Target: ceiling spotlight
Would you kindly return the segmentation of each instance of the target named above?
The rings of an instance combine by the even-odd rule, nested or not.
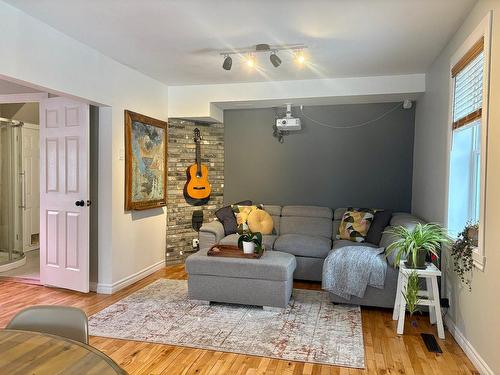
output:
[[[273,66],[275,67],[279,67],[281,64],[281,60],[277,55],[275,50],[270,56],[270,60]]]
[[[249,54],[247,58],[246,63],[249,68],[253,68],[256,64],[255,57],[253,54]]]
[[[295,53],[296,57],[296,61],[299,65],[303,65],[305,62],[305,58],[304,54],[302,50],[300,50]]]
[[[223,68],[224,69],[229,71],[230,69],[231,71],[232,63],[232,59],[229,55],[225,55],[225,58],[222,66]]]

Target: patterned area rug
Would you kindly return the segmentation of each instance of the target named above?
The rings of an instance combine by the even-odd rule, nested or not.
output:
[[[187,298],[187,281],[160,279],[90,317],[89,326],[91,335],[177,345],[297,361],[310,362],[359,368],[364,368],[364,350],[360,308],[358,306],[336,305],[329,303],[327,292],[293,289],[293,299],[288,307],[281,312],[265,311],[260,307],[223,304],[197,305],[189,302]]]

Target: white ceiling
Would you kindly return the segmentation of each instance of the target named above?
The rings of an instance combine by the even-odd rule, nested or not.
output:
[[[195,0],[174,1],[163,0],[5,0],[9,3],[76,39],[129,66],[170,85],[177,85],[301,79],[405,74],[425,72],[477,0],[291,0],[287,1]],[[259,57],[260,70],[248,70],[237,58],[233,59],[233,69],[228,72],[221,69],[222,57],[218,55],[221,50],[251,46],[259,43],[279,44],[302,43],[309,45],[310,65],[300,70],[293,63],[291,57],[282,53],[283,66],[274,69],[266,54]]]

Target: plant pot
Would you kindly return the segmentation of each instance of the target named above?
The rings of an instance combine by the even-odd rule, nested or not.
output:
[[[253,254],[255,251],[255,244],[256,243],[252,242],[243,241],[243,253],[246,254]]]
[[[478,245],[478,228],[476,227],[474,228],[469,228],[467,231],[467,235],[471,241],[473,245],[477,247]]]
[[[418,250],[417,253],[416,260],[416,264],[414,264],[413,259],[413,254],[409,254],[408,258],[405,264],[407,268],[422,269],[426,268],[426,258],[427,252],[424,250]]]

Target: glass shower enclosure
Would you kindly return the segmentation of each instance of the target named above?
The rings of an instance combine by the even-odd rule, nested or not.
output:
[[[22,144],[21,129],[23,122],[2,118],[0,118],[0,273],[23,265],[26,261],[23,251],[23,242],[22,233],[23,218],[22,214],[23,206],[23,190],[25,178],[22,168],[22,155],[21,150]]]

